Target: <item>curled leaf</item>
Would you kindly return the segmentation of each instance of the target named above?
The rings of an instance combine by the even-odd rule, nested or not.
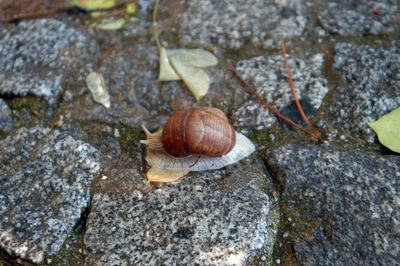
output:
[[[207,51],[200,49],[174,49],[168,50],[161,46],[160,49],[160,71],[158,81],[162,81],[183,80],[197,100],[208,92],[210,81],[208,75],[200,68],[217,65],[218,60],[214,55]]]
[[[87,76],[86,81],[87,85],[93,96],[93,99],[107,108],[110,108],[111,105],[110,98],[109,94],[105,85],[104,79],[102,75],[96,72],[92,72]]]
[[[178,59],[171,55],[170,60],[174,68],[178,74],[182,79],[188,87],[196,99],[197,100],[203,96],[207,94],[209,88],[210,82],[209,78],[206,72],[199,68],[187,65],[185,65],[182,61]]]
[[[163,47],[161,45],[160,49],[159,54],[160,52],[160,69],[158,81],[166,81],[181,80],[181,79],[175,71],[170,63],[167,53],[167,50]]]
[[[168,51],[168,55],[169,57],[173,57],[175,58],[184,64],[189,66],[200,67],[207,67],[216,65],[218,63],[218,59],[212,54],[209,52],[202,49],[186,49],[182,48],[180,49],[176,49],[166,50]]]
[[[101,29],[102,30],[115,30],[120,29],[129,22],[127,19],[123,18],[104,18],[98,25],[97,23],[97,28]]]
[[[400,108],[398,108],[383,116],[379,119],[377,121],[368,123],[368,124],[376,133],[381,144],[395,152],[400,153]]]

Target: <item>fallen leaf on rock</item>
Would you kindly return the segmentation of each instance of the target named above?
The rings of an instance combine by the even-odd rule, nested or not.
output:
[[[70,5],[77,6],[86,10],[90,12],[90,19],[86,23],[92,27],[96,27],[102,30],[116,30],[120,29],[124,26],[130,22],[134,22],[138,20],[137,13],[137,5],[135,1],[131,1],[124,3],[120,1],[116,0],[71,0]]]
[[[109,94],[105,85],[104,79],[102,75],[96,72],[92,72],[87,76],[86,81],[87,85],[93,96],[93,99],[107,108],[110,108],[111,105],[110,98]]]
[[[210,84],[209,78],[206,72],[200,68],[217,65],[218,59],[211,53],[202,49],[172,49],[168,50],[161,46],[160,47],[160,71],[158,81],[162,81],[183,80],[197,100],[201,97],[207,94]]]
[[[73,6],[77,6],[81,8],[83,8],[89,11],[93,10],[108,9],[109,9],[113,7],[118,3],[118,0],[71,0],[70,3]]]
[[[158,9],[159,0],[156,0],[153,12],[153,29],[156,42],[159,49],[159,53],[160,69],[157,81],[166,81],[183,80],[197,100],[207,94],[210,85],[210,81],[207,74],[202,68],[216,65],[218,63],[218,59],[211,53],[202,49],[187,49],[183,48],[179,49],[165,49],[161,44],[158,38],[156,26],[157,25],[156,20]]]
[[[376,133],[381,144],[395,152],[400,153],[400,108],[398,108],[383,116],[379,119],[377,121],[368,123],[368,124]]]

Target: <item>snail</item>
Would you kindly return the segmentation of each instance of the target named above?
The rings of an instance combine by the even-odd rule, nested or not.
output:
[[[216,108],[204,108],[188,108],[180,111],[171,116],[165,125],[163,130],[152,133],[144,126],[143,127],[148,139],[139,141],[147,146],[147,150],[146,160],[151,166],[150,170],[146,174],[149,181],[156,182],[170,182],[180,178],[191,171],[201,171],[217,169],[235,163],[248,156],[255,151],[255,146],[247,137],[235,131],[225,115],[222,111]]]

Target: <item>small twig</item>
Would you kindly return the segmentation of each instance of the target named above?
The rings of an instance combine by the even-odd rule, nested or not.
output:
[[[289,64],[288,61],[285,48],[283,37],[281,37],[281,45],[284,57],[287,70],[290,84],[293,96],[294,96],[296,104],[304,120],[307,124],[312,130],[317,137],[318,141],[322,143],[322,139],[318,133],[311,124],[307,118],[301,106],[296,93],[295,90],[293,82]]]
[[[160,42],[158,38],[157,27],[157,17],[159,2],[159,0],[156,0],[153,12],[153,20],[152,24],[153,32],[157,46],[160,50],[161,46]]]
[[[301,130],[306,133],[319,140],[319,137],[311,132],[305,129],[289,119],[263,100],[253,88],[244,80],[233,65],[228,60],[228,64],[232,70],[238,78],[245,86],[256,98],[256,99],[266,107],[272,112],[287,122]]]
[[[54,2],[47,0],[21,0],[17,1],[13,0],[6,0],[0,3],[0,22],[9,22],[17,20],[34,18],[41,17],[54,17],[58,15],[62,11],[67,9],[71,6],[63,2]]]

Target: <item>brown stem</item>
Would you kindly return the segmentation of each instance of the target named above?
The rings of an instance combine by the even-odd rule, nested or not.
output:
[[[231,63],[232,62],[228,61],[228,64],[232,70],[238,78],[245,86],[256,98],[256,99],[266,107],[272,112],[287,122],[315,138],[316,138],[320,143],[321,139],[318,134],[316,135],[300,126],[282,114],[270,105],[263,100],[258,94],[241,76],[236,69]]]
[[[43,0],[33,1],[28,1],[22,0],[17,4],[10,0],[7,0],[0,5],[0,22],[10,22],[16,20],[36,18],[45,17],[54,17],[58,16],[60,12],[70,9],[72,7],[68,4],[62,3],[55,3],[51,4],[51,2]]]
[[[322,141],[322,139],[318,133],[311,124],[307,118],[299,102],[294,86],[291,73],[290,68],[287,57],[284,42],[283,37],[281,37],[281,45],[284,57],[287,70],[290,84],[293,96],[294,96],[296,104],[304,120],[307,124],[312,130],[317,137],[317,138],[321,143]]]
[[[58,11],[50,10],[48,11],[28,12],[10,15],[7,16],[3,18],[0,18],[0,22],[10,22],[16,20],[26,19],[37,18],[50,17],[54,17],[58,15]]]

